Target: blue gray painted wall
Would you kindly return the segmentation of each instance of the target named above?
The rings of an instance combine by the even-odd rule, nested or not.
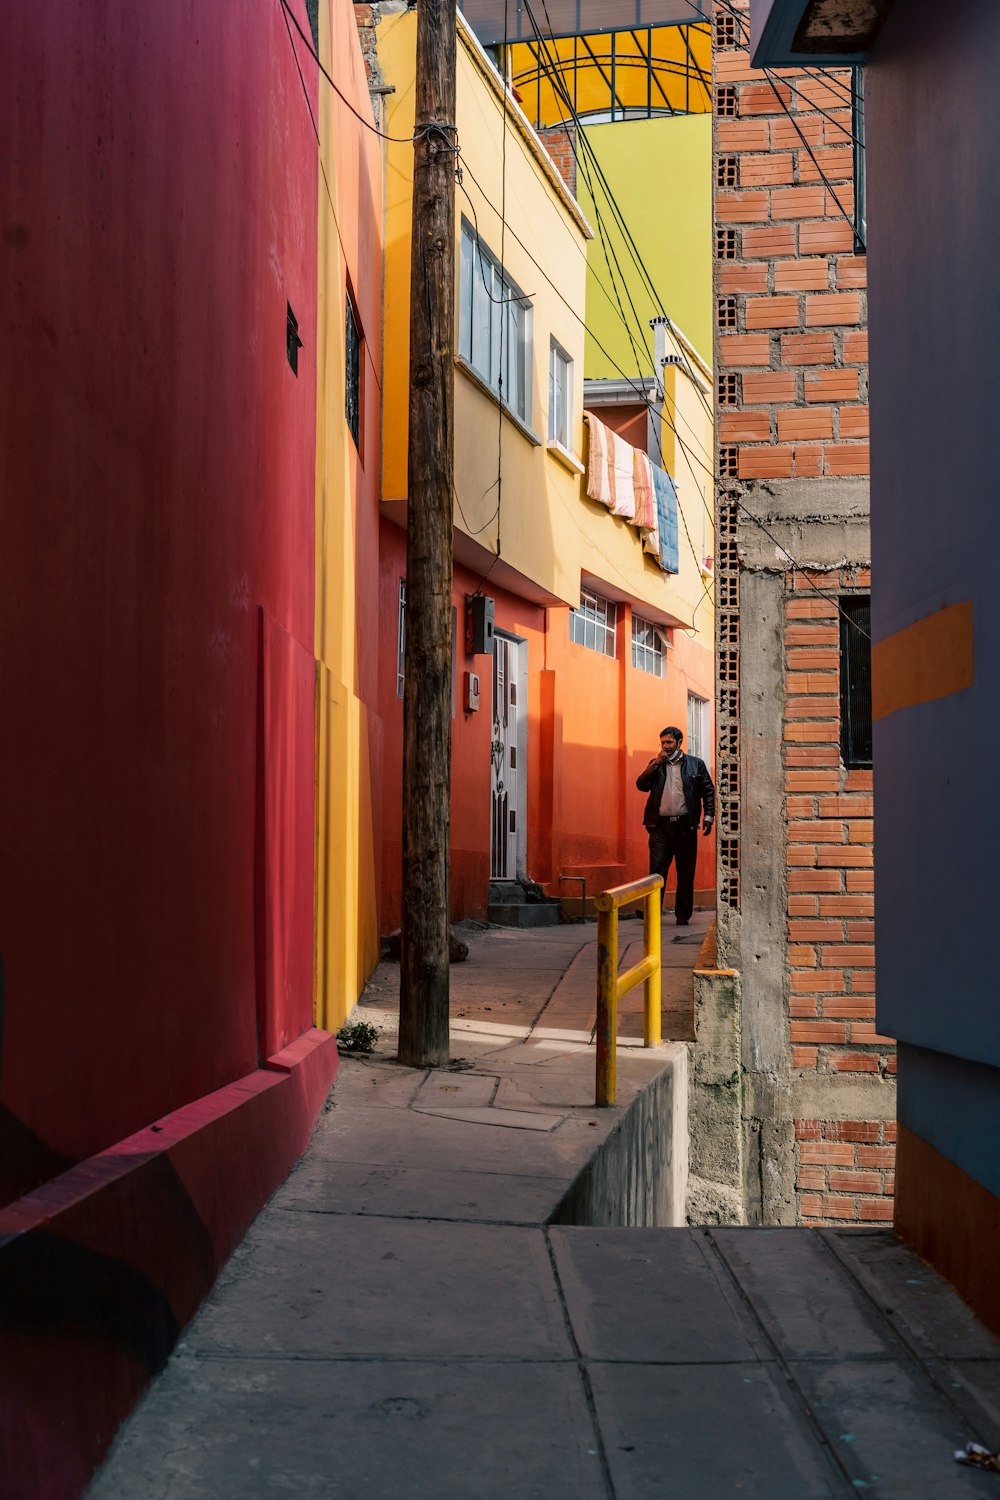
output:
[[[1000,241],[1000,126],[995,107],[1000,50],[1000,7],[992,0],[898,0],[872,50],[866,73],[872,436],[873,641],[877,642],[947,605],[971,599],[974,612],[975,685],[961,693],[893,713],[875,725],[875,847],[879,1030],[900,1039],[899,1119],[989,1189],[1000,1194],[990,1119],[1000,1126],[1000,1020],[993,938],[999,926],[997,870],[1000,816],[996,788],[1000,626],[997,567],[1000,322],[997,264]]]

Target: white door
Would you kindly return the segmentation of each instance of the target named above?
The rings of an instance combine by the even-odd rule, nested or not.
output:
[[[525,688],[524,655],[527,643],[496,633],[494,639],[492,680],[491,809],[491,880],[516,880],[519,875],[519,852],[524,846],[524,798],[525,782],[522,758],[526,741],[527,710],[523,698]]]

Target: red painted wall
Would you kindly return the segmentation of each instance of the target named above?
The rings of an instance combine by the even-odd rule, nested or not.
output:
[[[302,655],[313,656],[314,564],[316,146],[280,7],[272,1],[126,6],[118,0],[0,0],[0,146],[4,162],[0,255],[0,499],[4,517],[0,609],[4,734],[0,740],[0,942],[6,978],[0,1087],[0,1197],[16,1197],[66,1162],[92,1153],[255,1067],[261,1053],[311,1025],[311,988],[301,964],[280,957],[312,949],[312,844],[297,835],[312,820],[313,698]],[[303,339],[297,380],[285,360],[286,303],[293,305]],[[262,628],[281,648],[261,654]],[[267,714],[280,701],[280,733]]]

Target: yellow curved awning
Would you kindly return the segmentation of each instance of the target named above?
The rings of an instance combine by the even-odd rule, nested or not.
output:
[[[648,117],[652,115],[707,113],[711,112],[711,33],[708,25],[667,25],[516,43],[508,48],[509,73],[524,111],[538,129],[571,120],[574,112],[582,118],[607,120]]]

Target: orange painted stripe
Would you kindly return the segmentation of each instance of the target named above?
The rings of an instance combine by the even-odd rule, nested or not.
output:
[[[901,709],[948,696],[972,685],[974,678],[973,645],[973,609],[971,601],[963,601],[927,616],[874,645],[872,649],[872,699],[873,719],[877,720]]]

